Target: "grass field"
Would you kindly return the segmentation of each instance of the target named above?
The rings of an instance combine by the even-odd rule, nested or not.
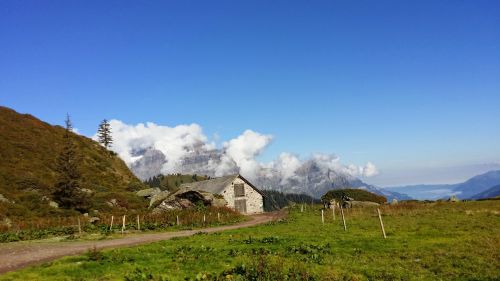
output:
[[[155,243],[144,246],[89,253],[85,255],[65,258],[49,263],[0,276],[0,280],[199,280],[207,279],[230,280],[500,280],[500,201],[480,201],[482,202],[440,203],[415,203],[381,207],[388,239],[383,239],[375,209],[352,209],[346,212],[347,231],[344,231],[339,213],[333,221],[331,210],[325,213],[325,224],[322,226],[319,206],[309,207],[302,213],[299,207],[291,208],[289,217],[282,221],[254,227],[211,234],[203,234]]]

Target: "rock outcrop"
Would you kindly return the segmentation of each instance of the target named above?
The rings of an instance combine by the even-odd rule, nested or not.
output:
[[[219,207],[226,206],[227,204],[226,200],[220,196],[208,192],[186,189],[183,188],[173,192],[166,191],[162,191],[158,188],[151,188],[138,191],[136,194],[141,197],[148,198],[150,199],[149,207],[155,213],[171,210],[174,210],[192,208],[198,205],[209,206],[215,206]]]

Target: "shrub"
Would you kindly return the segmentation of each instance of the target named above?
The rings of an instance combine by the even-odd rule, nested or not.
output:
[[[160,281],[167,280],[160,276],[155,276],[150,272],[144,269],[138,268],[137,267],[134,271],[129,273],[124,276],[124,280],[127,281],[149,281],[147,280]]]
[[[284,281],[287,280],[302,280],[307,281],[320,280],[320,278],[309,272],[302,264],[294,263],[290,266],[284,265],[282,260],[278,257],[271,257],[267,255],[262,255],[257,258],[252,260],[248,265],[242,264],[236,266],[228,270],[224,271],[217,276],[211,276],[206,274],[207,277],[211,277],[210,280],[270,280]]]
[[[89,261],[100,261],[104,259],[104,256],[101,251],[96,248],[96,246],[95,246],[87,252],[86,255]]]
[[[383,196],[360,189],[338,189],[334,190],[330,190],[320,198],[324,201],[329,201],[333,199],[343,203],[342,197],[347,196],[352,198],[358,201],[366,201],[375,202],[381,204],[387,202],[387,199]]]

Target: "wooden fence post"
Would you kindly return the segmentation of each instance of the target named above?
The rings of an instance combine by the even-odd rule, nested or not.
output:
[[[179,225],[180,225],[179,217],[177,214],[176,219],[176,224]]]
[[[110,229],[110,231],[112,231],[113,225],[114,216],[112,214],[111,218]]]
[[[322,208],[321,212],[321,216],[322,224],[324,224],[324,212]]]
[[[220,214],[218,211],[217,216],[218,222],[220,222]]]
[[[82,235],[82,231],[81,226],[80,219],[81,218],[77,217],[78,225],[78,229],[80,237]]]
[[[304,210],[304,204],[301,204],[301,212],[305,211]]]
[[[379,208],[377,208],[378,217],[379,217],[380,224],[382,231],[384,239],[386,239],[386,235],[382,219],[381,214]]]
[[[340,207],[341,213],[343,221],[344,230],[346,231],[346,225],[343,209],[341,205]]]
[[[140,232],[140,219],[138,214],[137,217],[137,228]]]
[[[335,209],[335,205],[332,205],[332,210],[333,220],[335,221],[336,220]]]
[[[203,225],[207,224],[206,223],[206,216],[204,213],[203,218]]]
[[[121,231],[123,235],[124,233],[125,227],[126,215],[123,215],[122,224],[122,230]]]

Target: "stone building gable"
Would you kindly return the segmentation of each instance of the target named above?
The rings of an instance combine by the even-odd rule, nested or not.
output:
[[[227,202],[227,206],[235,209],[240,212],[250,214],[263,212],[263,196],[261,192],[246,179],[239,175],[232,175],[224,177],[192,183],[187,183],[180,186],[181,189],[194,190],[199,190],[222,195]],[[235,187],[236,189],[236,194],[235,193]]]
[[[259,191],[247,181],[241,177],[237,177],[223,190],[222,194],[228,203],[228,206],[242,212],[250,214],[255,213],[259,213],[263,212],[263,197]],[[243,185],[244,195],[242,196],[236,196],[239,195],[235,193],[235,186],[239,185]],[[241,205],[237,206],[238,204],[242,204],[244,200],[245,211],[241,210]]]

